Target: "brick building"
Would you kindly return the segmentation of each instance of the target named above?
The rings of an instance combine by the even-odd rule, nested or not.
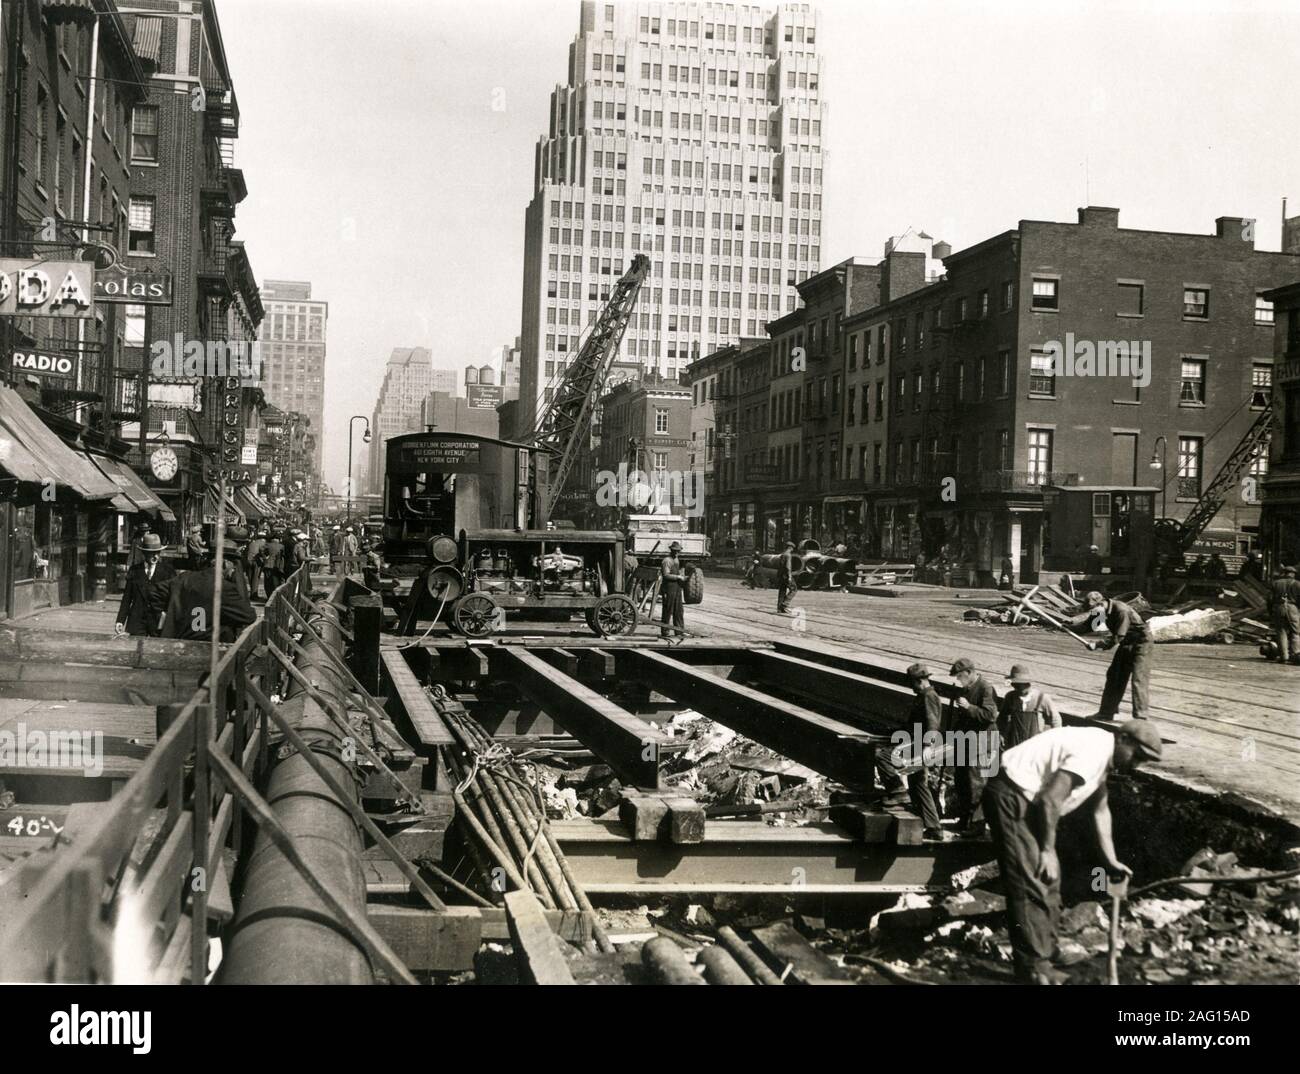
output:
[[[1267,475],[1264,481],[1260,532],[1261,544],[1271,567],[1300,564],[1300,280],[1266,292],[1262,297],[1273,304],[1275,319],[1274,329],[1272,398],[1272,433]]]
[[[865,551],[888,558],[946,554],[973,567],[987,580],[1005,554],[1021,576],[1030,578],[1081,554],[1090,536],[1122,570],[1146,571],[1149,563],[1128,564],[1127,534],[1144,504],[1183,518],[1252,422],[1271,375],[1272,309],[1260,293],[1296,275],[1296,255],[1256,251],[1247,220],[1221,217],[1212,236],[1119,229],[1117,210],[1089,206],[1074,224],[1032,221],[945,258],[946,277],[850,320],[844,327],[871,368],[871,394],[882,433],[872,437],[866,478]],[[1142,384],[1111,354],[1107,375],[1088,375],[1084,364],[1054,376],[1053,344],[1103,345],[1115,340],[1150,346],[1149,382]],[[1052,534],[1044,529],[1044,492],[1054,486],[1096,489],[1093,531],[1048,548]],[[1235,493],[1209,528],[1225,535],[1239,553],[1257,534],[1259,507]]]

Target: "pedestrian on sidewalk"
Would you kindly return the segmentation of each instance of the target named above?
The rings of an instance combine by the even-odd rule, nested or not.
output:
[[[222,571],[221,626],[218,641],[233,642],[244,628],[256,621],[256,616],[249,599],[242,562],[247,533],[239,527],[227,531],[222,550],[222,563],[214,562],[203,570],[186,572],[172,581],[163,630],[163,637],[187,640],[211,640],[214,627],[216,572]]]
[[[1150,670],[1153,659],[1153,641],[1150,629],[1137,612],[1128,604],[1105,596],[1097,591],[1090,591],[1084,600],[1093,613],[1094,630],[1104,623],[1111,637],[1090,644],[1091,650],[1116,648],[1107,676],[1100,708],[1093,718],[1109,720],[1116,719],[1126,690],[1132,684],[1132,710],[1134,719],[1144,719],[1148,715]]]
[[[260,592],[263,568],[263,558],[266,542],[266,532],[259,529],[244,549],[244,567],[250,599],[256,599]]]
[[[331,531],[329,550],[330,548],[331,573],[337,576],[342,575],[342,559],[344,555],[344,537],[340,525],[335,525]]]
[[[1283,664],[1291,663],[1300,667],[1300,584],[1297,580],[1297,569],[1292,566],[1282,566],[1270,588],[1270,608],[1272,612],[1279,661]]]
[[[140,542],[141,560],[128,570],[125,586],[115,622],[115,635],[159,637],[162,630],[162,620],[168,604],[170,586],[177,573],[172,564],[162,559],[161,553],[166,547],[155,533],[145,533]]]
[[[1012,665],[1008,679],[1013,689],[1000,701],[998,723],[1000,747],[1003,751],[1011,749],[1045,730],[1062,727],[1062,719],[1050,695],[1041,689],[1033,686],[1027,664]]]
[[[1053,728],[1002,754],[1000,771],[988,782],[985,805],[1007,902],[1008,926],[1017,977],[1026,983],[1055,984],[1060,978],[1051,966],[1056,950],[1060,910],[1060,866],[1055,848],[1058,819],[1082,807],[1091,815],[1104,867],[1112,877],[1130,876],[1133,871],[1116,857],[1107,793],[1107,778],[1110,771],[1131,771],[1144,761],[1161,760],[1161,737],[1153,722],[1126,721],[1114,733],[1104,728]]]
[[[263,554],[263,580],[265,596],[268,600],[272,593],[283,582],[285,562],[285,549],[282,531],[273,530],[265,543]]]
[[[793,541],[786,540],[778,569],[778,598],[777,607],[778,613],[786,613],[793,598],[798,593],[798,587],[794,579],[795,569],[795,545]]]
[[[189,528],[186,544],[189,571],[202,569],[208,560],[209,550],[203,538],[202,528],[201,524],[193,524]]]
[[[964,746],[963,755],[955,758],[955,787],[957,794],[959,813],[958,829],[962,834],[977,835],[983,833],[984,823],[981,802],[986,780],[981,762],[998,757],[998,700],[995,689],[977,672],[970,658],[959,658],[950,669],[961,691],[952,703],[953,707],[952,729],[963,736]]]
[[[661,628],[661,637],[667,639],[674,636],[679,639],[685,635],[683,590],[685,583],[685,573],[679,557],[682,547],[678,541],[672,541],[669,546],[669,555],[661,561],[661,579],[660,588],[662,603]],[[674,630],[670,632],[670,621]]]

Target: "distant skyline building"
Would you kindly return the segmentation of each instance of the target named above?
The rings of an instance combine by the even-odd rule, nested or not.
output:
[[[433,369],[431,351],[427,348],[393,348],[371,419],[371,441],[368,454],[368,487],[358,484],[355,460],[353,467],[353,483],[357,491],[381,492],[384,469],[384,445],[388,438],[405,433],[422,431],[421,407],[430,392],[441,391],[455,394],[459,375],[455,370]],[[354,449],[361,441],[361,431],[358,427],[353,444]]]
[[[328,302],[312,299],[310,281],[265,280],[260,288],[265,314],[260,331],[260,348],[263,360],[263,383],[268,400],[284,411],[302,413],[310,419],[310,429],[314,436],[313,458],[315,471],[320,474],[324,435],[324,390]]]
[[[674,378],[689,362],[743,336],[758,336],[766,323],[796,308],[796,284],[817,272],[821,256],[824,109],[815,11],[810,4],[582,3],[579,32],[570,50],[567,79],[551,93],[549,127],[536,149],[534,196],[527,210],[521,337],[521,399],[531,411],[548,397],[548,391],[636,252],[648,255],[653,266],[620,347],[620,357]]]

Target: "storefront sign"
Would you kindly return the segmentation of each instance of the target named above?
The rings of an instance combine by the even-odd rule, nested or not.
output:
[[[143,272],[123,267],[97,272],[94,279],[94,298],[99,302],[168,306],[172,304],[172,276],[151,272]]]
[[[75,361],[71,356],[53,355],[30,351],[15,351],[11,360],[14,371],[64,379],[71,379],[75,369]]]
[[[467,407],[475,409],[495,409],[503,402],[503,388],[499,385],[467,384],[466,388],[467,398]]]
[[[222,378],[219,382],[221,395],[220,409],[221,413],[220,446],[221,467],[228,483],[237,485],[251,483],[256,477],[255,470],[246,468],[256,465],[256,447],[252,459],[247,462],[244,458],[244,426],[242,402],[242,384],[240,376]]]
[[[94,271],[91,262],[71,261],[40,261],[0,258],[0,315],[83,319],[93,317]]]
[[[745,480],[751,482],[773,483],[778,479],[778,467],[774,464],[749,464],[745,470]]]
[[[434,440],[410,442],[401,445],[400,460],[403,465],[421,465],[440,472],[459,471],[477,471],[480,465],[480,445],[478,441],[458,439],[454,440]]]

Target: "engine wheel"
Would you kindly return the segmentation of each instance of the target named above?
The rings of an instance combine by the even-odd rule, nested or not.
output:
[[[629,635],[635,631],[638,621],[636,606],[630,598],[622,594],[610,594],[599,601],[590,611],[589,624],[599,636],[606,637]]]
[[[481,593],[473,593],[462,597],[457,603],[453,612],[453,621],[457,629],[466,636],[474,638],[483,638],[491,634],[498,620],[499,610],[490,597]]]
[[[701,604],[704,594],[704,578],[703,573],[698,567],[687,572],[684,596],[684,603],[690,605]]]

